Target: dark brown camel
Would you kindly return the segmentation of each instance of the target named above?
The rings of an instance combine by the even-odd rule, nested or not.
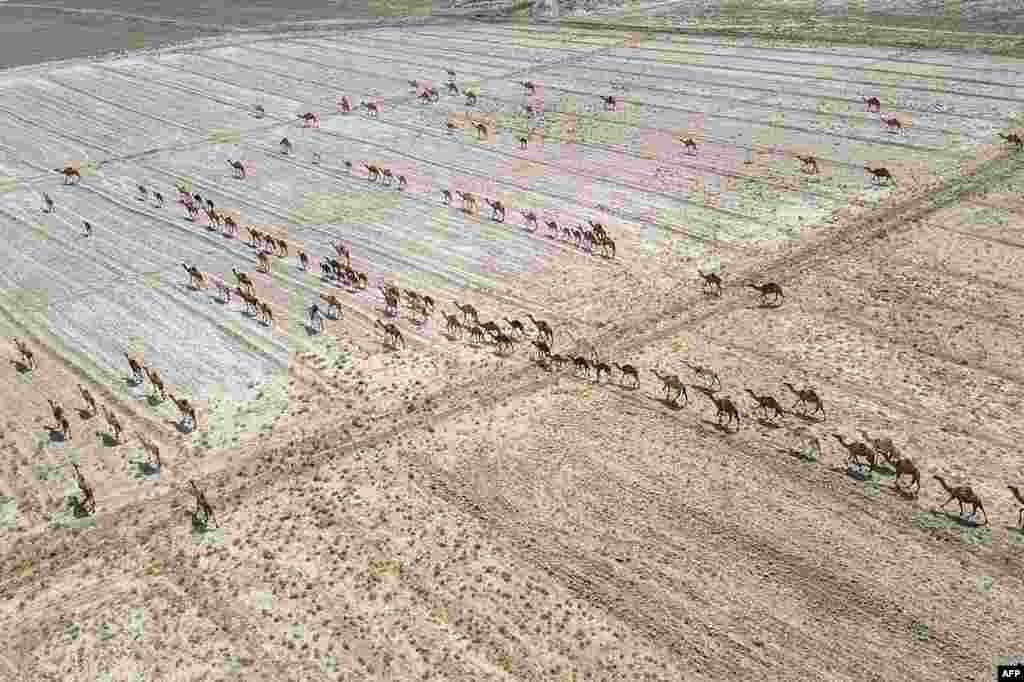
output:
[[[77,464],[72,463],[76,479],[76,483],[82,495],[82,499],[75,498],[74,505],[74,513],[76,517],[82,517],[94,513],[96,508],[94,495],[92,487],[88,484],[81,472]]]
[[[869,165],[865,164],[865,170],[872,175],[872,182],[877,183],[881,183],[882,180],[886,180],[894,185],[896,184],[895,180],[889,170],[883,167],[875,168],[871,168]]]
[[[167,395],[164,383],[159,375],[158,370],[154,368],[152,369],[143,364],[142,368],[153,387],[156,392],[160,395],[161,399],[166,399]]]
[[[722,284],[723,284],[721,276],[713,272],[705,273],[698,269],[698,272],[703,281],[703,286],[705,293],[709,293],[713,295],[721,296],[722,292]]]
[[[504,222],[506,215],[506,209],[500,200],[494,200],[494,201],[485,198],[484,200],[492,210],[492,219],[498,222]]]
[[[1016,147],[1017,151],[1021,151],[1024,150],[1024,140],[1016,133],[1005,134],[1001,133],[996,134],[1007,143]]]
[[[783,382],[783,385],[787,387],[790,391],[798,397],[798,399],[791,409],[795,409],[797,405],[802,405],[806,411],[806,406],[813,405],[814,409],[810,414],[814,414],[820,411],[824,420],[826,418],[825,411],[820,396],[812,388],[797,389],[791,383]]]
[[[766,305],[779,305],[784,296],[781,286],[774,282],[770,282],[762,284],[749,284],[746,286],[759,292],[761,305]],[[770,304],[768,303],[768,295],[772,295],[772,300]]]
[[[965,504],[970,504],[972,508],[971,516],[974,517],[979,509],[983,512],[985,519],[984,525],[988,525],[987,513],[984,509],[981,499],[973,490],[970,486],[958,486],[952,487],[948,486],[943,478],[937,474],[932,477],[938,481],[943,488],[950,496],[941,507],[943,508],[951,501],[956,499],[960,507],[960,514],[963,515],[965,508]]]
[[[464,322],[468,320],[471,316],[474,322],[479,322],[479,314],[476,308],[470,304],[459,304],[456,300],[453,305],[462,313]]]
[[[757,403],[755,411],[760,411],[765,418],[768,418],[769,413],[773,413],[774,417],[783,417],[784,413],[782,407],[774,397],[769,395],[759,395],[747,387],[745,390]]]
[[[662,383],[665,394],[665,400],[673,404],[677,404],[679,397],[683,397],[687,404],[689,401],[687,392],[685,386],[676,374],[662,374],[656,369],[649,369]],[[674,390],[674,395],[671,394]]]
[[[228,159],[227,162],[233,169],[237,177],[244,179],[246,176],[246,171],[243,163],[240,161]]]
[[[88,408],[91,415],[97,414],[98,410],[96,401],[89,390],[79,383],[78,387],[81,395]]]
[[[684,360],[683,363],[699,378],[704,380],[709,388],[713,390],[717,390],[721,388],[721,381],[719,376],[712,368],[688,362]]]
[[[55,168],[54,170],[61,173],[64,177],[64,184],[74,184],[81,180],[81,175],[78,169],[72,166],[66,166],[62,168]]]
[[[819,169],[817,161],[815,157],[811,155],[803,156],[797,155],[797,159],[801,161],[802,165],[801,171],[813,174],[819,174]]]
[[[693,138],[688,137],[680,139],[680,142],[684,145],[684,149],[687,154],[696,155],[697,153],[697,145]]]
[[[538,335],[546,339],[549,343],[553,343],[553,330],[547,322],[535,319],[530,313],[527,313],[527,317],[534,325],[538,331]]]
[[[21,339],[15,338],[13,341],[16,348],[22,360],[23,365],[31,369],[36,367],[36,363],[34,354],[25,342]]]
[[[834,433],[832,435],[837,441],[848,453],[847,464],[861,465],[860,459],[863,458],[872,469],[876,466],[876,453],[865,443],[858,441],[854,441],[846,442],[842,435]]]
[[[197,507],[194,516],[198,516],[201,511],[203,515],[203,526],[207,525],[212,521],[216,523],[212,507],[207,500],[204,494],[197,485],[194,480],[189,480],[191,490],[196,500]]]
[[[392,322],[385,323],[381,320],[376,320],[375,325],[380,327],[385,333],[391,346],[396,348],[400,343],[403,348],[405,348],[405,343],[404,338],[397,326]]]
[[[1023,507],[1019,511],[1019,527],[1024,530],[1024,497],[1017,487],[1012,485],[1008,487],[1017,503]]]
[[[612,363],[615,368],[621,373],[620,382],[624,381],[626,376],[632,377],[633,381],[633,388],[638,388],[640,383],[638,368],[630,364],[626,364],[620,365],[616,363]]]

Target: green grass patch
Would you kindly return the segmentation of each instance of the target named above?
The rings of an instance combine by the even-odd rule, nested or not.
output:
[[[338,669],[336,658],[332,655],[325,655],[320,657],[319,661],[319,665],[321,672],[326,674],[331,673],[336,673]]]
[[[262,610],[269,610],[273,605],[273,595],[271,592],[261,591],[257,591],[252,594],[252,603],[258,608]]]
[[[0,527],[8,528],[16,526],[17,510],[17,503],[15,498],[7,496],[0,496]]]
[[[369,14],[376,17],[402,17],[429,16],[433,9],[433,2],[429,0],[370,0],[367,7]]]
[[[991,529],[987,527],[966,527],[961,528],[960,537],[962,543],[972,545],[986,545],[991,543]]]
[[[0,175],[0,193],[3,193],[13,191],[17,188],[17,179],[11,176]]]
[[[139,608],[133,608],[129,610],[127,630],[130,639],[134,641],[141,641],[143,636],[144,614],[143,610]]]
[[[224,672],[228,674],[232,674],[240,672],[242,667],[241,662],[238,656],[225,654],[223,666]]]
[[[239,130],[233,129],[211,129],[208,133],[208,141],[217,144],[237,144],[241,142],[241,134]]]
[[[929,629],[927,625],[915,622],[911,626],[911,636],[918,641],[927,641],[929,638]]]
[[[305,193],[300,207],[289,212],[289,222],[306,225],[343,224],[352,223],[356,224],[374,221],[382,215],[386,209],[396,206],[399,201],[398,192],[332,192],[328,193]]]
[[[1016,545],[1024,545],[1024,532],[1019,529],[1008,529],[1007,536],[1007,540],[1009,544]]]
[[[79,637],[81,633],[81,627],[76,624],[72,623],[65,626],[63,630],[62,636],[65,641],[70,643],[76,641]]]
[[[287,636],[290,641],[301,641],[305,635],[305,627],[301,624],[296,623],[288,626]]]
[[[915,512],[912,517],[912,524],[916,527],[922,529],[947,529],[956,527],[958,525],[955,521],[945,514],[937,512]]]
[[[976,588],[979,593],[988,593],[991,589],[994,583],[994,579],[989,576],[980,576],[976,578],[975,585]]]
[[[107,641],[113,638],[115,634],[113,627],[109,624],[104,622],[98,625],[95,630],[96,637],[101,641]]]

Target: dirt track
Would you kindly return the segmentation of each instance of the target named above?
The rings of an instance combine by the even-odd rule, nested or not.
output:
[[[20,69],[5,76],[0,105],[0,217],[7,230],[0,313],[5,335],[29,338],[41,366],[0,375],[5,407],[2,616],[9,643],[0,662],[17,679],[204,679],[373,679],[720,680],[739,673],[773,679],[990,680],[993,656],[1013,653],[1023,626],[1018,516],[1005,485],[1024,482],[1019,454],[1021,379],[1021,159],[993,136],[1021,116],[1020,64],[1001,63],[999,79],[925,52],[883,61],[866,49],[788,49],[691,38],[639,40],[631,34],[471,24],[175,50],[108,61]],[[446,334],[440,314],[421,327],[399,314],[408,349],[386,352],[372,324],[384,314],[376,283],[394,280],[450,304],[471,301],[489,319],[539,317],[554,325],[556,353],[588,338],[603,358],[640,367],[641,387],[538,367],[524,342],[509,356]],[[254,271],[252,247],[182,217],[175,181],[280,232],[294,249],[256,283],[276,313],[270,327],[188,285],[182,260],[230,280],[231,268]],[[856,438],[860,429],[891,436],[923,473],[919,497],[902,496],[884,469],[856,481],[832,432]],[[739,431],[719,429],[712,406],[693,386],[681,408],[664,401],[652,367],[698,383],[682,360],[713,366],[742,413]],[[130,432],[148,431],[162,444],[163,468],[142,467],[138,443],[112,444],[99,417],[76,411],[80,381],[122,416]],[[125,381],[124,350],[140,354],[201,408],[199,428],[184,426],[172,405]],[[601,220],[618,243],[613,260],[523,226],[525,208],[565,225]],[[353,292],[298,269],[295,247],[320,260],[341,238],[373,285]],[[792,404],[781,382],[815,386],[826,402],[825,423],[790,410],[774,423],[755,419],[745,387]],[[945,500],[935,475],[974,486],[992,519],[986,528],[935,510]],[[449,65],[482,96],[472,112],[460,96],[420,105],[405,81],[427,77],[439,84]],[[445,186],[503,200],[510,210],[504,224],[440,204]],[[218,529],[189,533],[187,480],[201,480],[216,509]],[[61,511],[75,488],[69,462],[78,461],[95,489],[99,513],[83,520]],[[321,290],[343,299],[342,316],[315,335],[302,315]],[[874,91],[908,123],[906,136],[888,134],[859,99]],[[379,119],[333,113],[339,92],[384,100]],[[364,158],[410,176],[403,192],[368,183],[358,162]],[[780,308],[760,308],[748,281],[778,281],[786,293]],[[49,396],[73,412],[71,441],[50,433]],[[722,271],[727,287],[721,299],[702,295],[696,268]],[[82,184],[66,188],[46,169],[73,160],[84,163]],[[866,162],[891,168],[898,185],[876,189],[861,169]],[[491,121],[489,136],[444,127],[469,115]],[[164,191],[166,208],[137,197],[138,183]],[[234,181],[226,157],[249,161],[252,176]],[[818,156],[822,174],[803,174],[795,154]],[[321,111],[320,128],[298,128],[295,113]],[[816,462],[798,455],[811,434],[823,445]],[[543,132],[524,152],[515,141],[529,126]],[[675,137],[698,139],[698,156],[684,155]],[[39,191],[54,195],[56,212],[40,213]],[[598,94],[619,96],[616,112],[602,112]],[[287,134],[297,151],[282,157],[276,143]],[[82,218],[98,226],[92,238],[79,237]],[[543,83],[530,100],[516,81]],[[544,112],[528,122],[523,102]],[[271,117],[250,116],[259,101]]]

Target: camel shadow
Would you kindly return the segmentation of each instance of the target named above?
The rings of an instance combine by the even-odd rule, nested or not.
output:
[[[136,387],[142,384],[142,380],[134,375],[130,375],[125,377],[125,383],[130,387]]]
[[[118,441],[110,433],[97,431],[96,435],[99,439],[102,445],[106,447],[112,447],[118,445]]]
[[[378,307],[375,310],[384,317],[393,319],[398,317],[398,311],[391,311],[390,309]]]
[[[868,465],[849,464],[844,468],[834,467],[833,471],[844,473],[847,477],[860,482],[870,481],[872,470]]]
[[[782,306],[782,300],[774,302],[761,302],[753,308],[757,309],[776,309]]]
[[[177,420],[169,420],[175,427],[179,433],[183,434],[187,434],[192,433],[195,429],[194,425],[190,423],[186,427],[186,419],[183,417]]]
[[[814,463],[818,462],[817,456],[805,454],[804,450],[793,448],[779,448],[777,451],[781,454],[786,455],[804,463]]]
[[[31,371],[32,368],[27,364],[20,360],[9,360],[14,365],[15,369],[18,374],[25,374]]]
[[[811,424],[823,423],[826,419],[814,415],[803,412],[799,412],[794,410],[790,410],[785,412],[801,420],[806,423]]]
[[[452,343],[460,339],[453,333],[449,332],[443,332],[442,336]]]
[[[154,407],[161,404],[163,401],[159,396],[154,394],[146,395],[146,400],[149,406]]]
[[[947,511],[939,509],[932,509],[931,513],[942,516],[962,527],[967,528],[978,528],[985,527],[986,524],[978,523],[975,517],[965,512],[961,515],[960,513]],[[984,513],[981,518],[985,518]]]
[[[663,397],[656,400],[669,409],[676,411],[682,410],[685,404],[681,405],[675,400],[669,398]]]
[[[304,323],[304,328],[308,336],[312,337],[320,335],[322,331],[319,327],[315,327],[308,322]]]
[[[738,432],[739,428],[738,427],[734,430],[727,424],[723,424],[717,421],[713,421],[706,419],[702,419],[700,422],[711,427],[717,431],[724,434],[730,435]]]
[[[773,421],[766,417],[760,417],[755,421],[760,425],[770,429],[776,429],[781,428],[781,425]]]
[[[86,421],[94,417],[95,414],[84,408],[76,408],[76,412],[81,420]]]
[[[61,443],[65,442],[71,438],[65,438],[65,437],[62,431],[57,428],[52,427],[48,427],[48,433],[49,441],[53,443]]]

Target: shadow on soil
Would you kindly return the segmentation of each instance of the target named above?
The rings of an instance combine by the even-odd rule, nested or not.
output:
[[[19,360],[9,360],[14,366],[17,373],[23,375],[31,371],[31,367]]]
[[[111,447],[115,446],[119,444],[117,440],[110,433],[97,431],[95,433],[101,444],[106,447]]]

